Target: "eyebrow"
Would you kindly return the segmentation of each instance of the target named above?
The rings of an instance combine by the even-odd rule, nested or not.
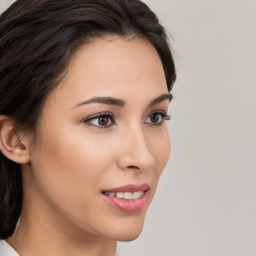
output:
[[[151,103],[147,106],[150,107],[151,107],[160,103],[165,100],[168,100],[170,103],[173,97],[172,94],[164,94],[162,95],[150,102]]]
[[[125,105],[125,101],[123,100],[111,97],[94,97],[79,103],[72,108],[72,109],[85,105],[93,103],[97,103],[109,105],[112,105],[120,107],[124,107]],[[149,107],[151,107],[160,103],[165,100],[167,100],[170,102],[172,99],[172,95],[170,94],[163,94],[150,102],[148,106]]]
[[[122,107],[126,104],[125,103],[123,100],[114,98],[112,97],[94,97],[90,99],[77,104],[74,108],[80,107],[80,106],[93,103],[98,103],[102,104],[111,105]]]

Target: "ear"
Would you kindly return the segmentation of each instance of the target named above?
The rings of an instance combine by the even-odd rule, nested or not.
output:
[[[21,164],[26,164],[30,162],[29,140],[28,139],[24,132],[19,131],[15,128],[14,121],[10,118],[6,116],[2,115],[0,115],[0,149],[3,155],[14,162]]]

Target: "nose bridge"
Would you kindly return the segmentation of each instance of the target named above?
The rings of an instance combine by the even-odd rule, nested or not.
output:
[[[125,131],[124,138],[125,138],[123,147],[124,146],[123,150],[121,154],[121,163],[122,168],[131,168],[131,167],[142,170],[149,170],[154,165],[155,161],[154,157],[147,142],[147,139],[143,130],[142,126],[137,124],[135,125],[133,124],[126,128]]]

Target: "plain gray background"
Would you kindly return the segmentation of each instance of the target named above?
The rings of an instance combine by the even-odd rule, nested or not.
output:
[[[157,193],[146,218],[144,229],[140,237],[135,241],[127,243],[119,243],[118,250],[122,256],[256,256],[256,250],[256,103],[256,24],[255,20],[256,6],[256,0],[144,0],[151,8],[157,12],[162,22],[168,29],[172,35],[171,42],[175,51],[175,55],[178,77],[174,90],[174,99],[170,106],[170,113],[172,117],[169,127],[172,144],[172,151],[169,163],[161,179]],[[0,13],[13,1],[7,0],[0,0]]]

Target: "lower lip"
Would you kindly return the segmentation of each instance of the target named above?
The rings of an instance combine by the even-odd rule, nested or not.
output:
[[[108,196],[104,194],[102,194],[104,198],[110,205],[119,210],[126,212],[136,212],[140,211],[145,207],[147,200],[147,192],[144,192],[142,196],[140,198],[136,199],[122,199],[115,197]]]

